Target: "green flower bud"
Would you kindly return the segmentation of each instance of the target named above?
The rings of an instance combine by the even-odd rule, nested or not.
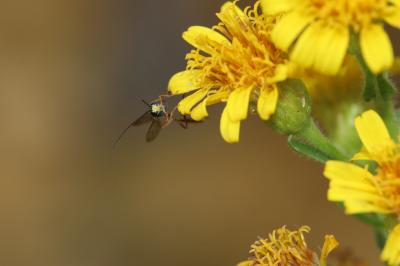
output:
[[[277,107],[275,113],[268,122],[275,129],[280,133],[289,135],[298,133],[300,131],[309,123],[311,111],[311,99],[304,84],[301,80],[291,79],[278,84],[279,86],[279,98]]]

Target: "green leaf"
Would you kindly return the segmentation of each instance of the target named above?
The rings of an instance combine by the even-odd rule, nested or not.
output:
[[[329,157],[320,151],[313,147],[301,141],[292,135],[291,134],[288,138],[288,144],[293,150],[310,158],[318,162],[323,163],[330,159]]]

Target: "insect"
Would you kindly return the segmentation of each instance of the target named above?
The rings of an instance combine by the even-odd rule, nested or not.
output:
[[[151,123],[145,135],[146,142],[150,142],[154,140],[158,136],[162,129],[166,127],[173,121],[178,122],[181,127],[185,129],[187,128],[189,123],[196,123],[200,122],[188,118],[184,115],[180,118],[174,118],[174,114],[176,107],[170,112],[166,112],[166,107],[163,102],[162,97],[160,99],[154,102],[149,103],[143,100],[142,101],[148,108],[148,110],[124,129],[116,140],[114,144],[114,149],[116,145],[130,128],[142,125],[147,123]]]

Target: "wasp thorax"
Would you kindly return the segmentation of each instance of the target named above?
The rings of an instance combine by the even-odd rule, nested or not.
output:
[[[150,105],[151,109],[151,114],[154,116],[158,117],[163,116],[165,112],[165,108],[163,104],[159,103],[154,103]]]

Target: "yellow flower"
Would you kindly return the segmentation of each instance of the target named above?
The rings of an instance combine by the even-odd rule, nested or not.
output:
[[[389,265],[399,265],[400,263],[400,225],[397,225],[391,233],[388,239],[384,249],[382,253],[382,260],[387,261],[388,261]]]
[[[391,214],[400,219],[400,145],[392,140],[383,121],[375,111],[370,110],[365,112],[355,120],[355,125],[359,136],[364,146],[360,152],[354,155],[353,160],[371,160],[377,162],[377,168],[374,175],[367,169],[348,162],[330,161],[326,163],[324,174],[330,181],[330,186],[328,192],[328,199],[332,201],[344,202],[346,213],[351,214],[376,212],[374,213]],[[400,225],[398,225],[391,233],[382,254],[382,259],[389,262],[392,265],[400,264]]]
[[[183,38],[196,49],[187,54],[187,69],[174,75],[169,81],[168,90],[173,94],[181,94],[195,91],[191,95],[182,100],[178,105],[178,110],[183,114],[190,114],[194,120],[201,120],[209,115],[206,106],[222,102],[228,102],[221,116],[220,129],[223,138],[230,143],[239,141],[240,122],[248,117],[249,101],[257,101],[257,113],[263,120],[267,120],[275,111],[279,93],[276,83],[286,79],[288,75],[288,65],[283,52],[275,47],[270,40],[270,33],[277,17],[260,14],[258,1],[252,8],[248,7],[243,11],[234,3],[228,2],[222,6],[221,10],[217,15],[222,22],[212,28],[197,26],[192,26],[183,34]]]
[[[287,51],[292,47],[291,54],[292,60],[305,67],[310,67],[329,75],[336,74],[339,70],[345,56],[350,40],[350,33],[355,32],[358,36],[362,55],[370,70],[375,74],[390,68],[393,62],[393,49],[389,38],[381,22],[384,21],[395,27],[400,29],[400,1],[395,0],[279,0],[262,0],[263,11],[268,14],[283,14],[282,18],[277,24],[272,33],[272,41],[281,49]]]
[[[307,226],[302,226],[297,230],[291,231],[283,227],[272,232],[268,238],[256,241],[251,247],[250,253],[251,257],[247,260],[240,263],[236,266],[280,266],[295,265],[310,266],[315,265],[318,261],[316,254],[312,250],[308,249],[307,244],[304,237],[304,233],[308,233],[311,229]],[[337,240],[331,235],[326,235],[318,265],[322,266],[326,266],[326,259],[329,253],[338,246]]]

